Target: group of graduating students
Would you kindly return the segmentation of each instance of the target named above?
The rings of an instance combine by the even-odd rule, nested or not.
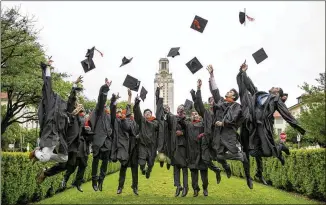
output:
[[[106,105],[111,82],[105,79],[105,84],[101,86],[95,110],[86,117],[84,107],[77,101],[77,92],[82,90],[75,85],[82,81],[81,76],[75,82],[67,103],[52,91],[50,60],[47,64],[41,63],[43,82],[43,98],[39,105],[40,135],[40,146],[30,153],[30,159],[41,162],[56,161],[55,165],[48,169],[44,169],[37,175],[37,182],[41,184],[46,178],[61,172],[66,171],[61,187],[65,188],[70,175],[79,167],[73,184],[79,191],[83,191],[81,187],[91,145],[93,154],[92,171],[92,186],[95,191],[103,191],[103,183],[107,170],[107,166],[110,161],[115,162],[119,161],[121,165],[117,195],[123,191],[127,167],[131,167],[132,175],[132,191],[138,196],[138,167],[143,175],[148,179],[154,166],[157,155],[162,168],[165,162],[168,170],[173,167],[174,186],[176,187],[175,196],[185,197],[188,193],[188,170],[190,170],[194,198],[199,195],[198,175],[201,174],[203,195],[208,196],[208,168],[215,173],[217,185],[221,180],[220,169],[212,161],[217,161],[223,168],[227,177],[231,178],[231,170],[227,160],[237,160],[242,162],[248,188],[253,189],[253,180],[250,175],[249,156],[256,157],[257,169],[255,176],[260,182],[267,184],[262,174],[263,170],[262,157],[277,157],[284,166],[283,152],[289,155],[289,150],[283,143],[277,144],[273,137],[274,112],[278,111],[285,120],[303,135],[306,131],[300,127],[285,105],[287,96],[280,87],[273,87],[267,92],[259,91],[247,75],[248,66],[244,63],[240,66],[239,73],[236,77],[239,91],[231,89],[222,97],[215,81],[213,68],[210,64],[207,68],[209,75],[209,86],[212,96],[208,98],[209,108],[204,107],[201,92],[202,80],[197,80],[197,91],[191,90],[194,110],[189,119],[186,115],[188,105],[180,105],[177,109],[177,114],[172,114],[168,105],[163,105],[163,98],[162,87],[158,85],[155,93],[156,103],[155,118],[151,109],[144,109],[143,114],[140,109],[141,95],[135,98],[133,110],[131,108],[132,92],[128,88],[128,104],[124,110],[117,108],[117,102],[120,94],[112,94],[109,109]],[[98,169],[100,159],[102,161],[99,176]],[[181,172],[183,179],[182,186],[180,178]],[[237,103],[239,97],[241,104]]]

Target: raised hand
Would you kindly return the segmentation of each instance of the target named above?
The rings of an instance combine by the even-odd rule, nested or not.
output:
[[[202,83],[201,79],[198,79],[197,83],[197,87],[200,88],[202,84]]]
[[[116,96],[116,99],[122,98],[119,96],[119,91]]]
[[[210,75],[212,75],[214,70],[212,65],[208,65],[206,69],[207,69]]]
[[[82,78],[84,77],[80,76],[79,76],[75,82],[76,84],[80,82],[81,84],[83,82]]]
[[[132,95],[132,93],[130,89],[128,89],[128,96],[131,97]]]
[[[248,65],[246,63],[246,59],[245,62],[242,64],[240,68],[241,68],[241,70],[245,72],[248,68]]]

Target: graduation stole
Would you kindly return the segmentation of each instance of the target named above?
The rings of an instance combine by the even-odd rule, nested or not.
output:
[[[149,117],[151,118],[146,118],[146,120],[151,122],[152,121],[156,119],[154,116]]]
[[[193,119],[192,124],[195,124],[201,122],[200,120],[194,120]]]

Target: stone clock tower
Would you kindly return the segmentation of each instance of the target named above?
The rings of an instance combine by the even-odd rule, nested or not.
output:
[[[162,85],[163,85],[163,88],[161,92],[163,92],[163,104],[165,105],[169,105],[172,113],[174,112],[174,81],[172,77],[172,73],[169,73],[169,60],[166,58],[161,58],[159,61],[159,72],[155,74],[154,85],[154,93],[156,90],[157,84]],[[155,113],[156,107],[156,99],[154,96],[154,108],[153,113]]]

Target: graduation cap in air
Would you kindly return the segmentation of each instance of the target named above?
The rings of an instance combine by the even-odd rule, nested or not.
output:
[[[167,57],[171,57],[174,58],[176,56],[180,55],[179,51],[180,47],[174,47],[176,48],[171,48],[169,52]]]
[[[125,65],[130,63],[131,62],[133,58],[128,59],[125,57],[123,57],[122,62],[123,63],[119,66],[121,67]]]
[[[193,74],[194,74],[202,68],[204,67],[202,65],[196,57],[193,58],[193,59],[189,61],[186,65],[188,68],[192,73]]]
[[[208,22],[208,20],[202,18],[196,15],[192,23],[190,28],[191,28],[201,33],[203,33],[204,30]]]
[[[256,52],[253,54],[252,55],[257,64],[261,63],[263,61],[269,57],[267,55],[263,48],[260,49]]]
[[[254,21],[255,19],[250,17],[247,15],[246,14],[246,10],[243,11],[245,12],[239,12],[239,20],[241,24],[243,24],[247,21],[245,20],[248,19],[248,21]]]
[[[85,60],[81,61],[81,63],[85,73],[90,72],[88,71],[95,69],[93,68],[97,68],[96,67],[93,60],[94,54],[94,52],[95,50],[100,53],[100,54],[103,58],[103,53],[98,50],[94,47],[90,48],[92,49],[87,49],[87,52],[85,56],[86,58]]]
[[[127,75],[124,81],[123,86],[124,86],[130,89],[130,90],[138,92],[140,85],[140,81],[137,79],[129,75]]]
[[[144,101],[146,98],[146,94],[147,96],[148,91],[142,86],[140,94],[140,98]]]
[[[184,109],[187,110],[191,110],[193,108],[193,104],[192,101],[191,101],[187,99],[186,100],[184,105]]]

